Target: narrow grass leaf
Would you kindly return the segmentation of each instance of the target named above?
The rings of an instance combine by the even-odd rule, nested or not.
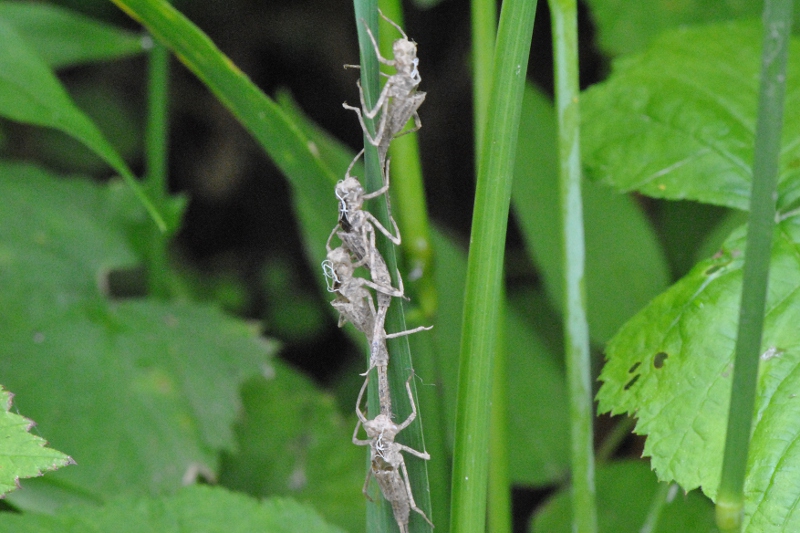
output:
[[[496,345],[498,312],[501,304],[502,268],[513,171],[521,104],[537,2],[509,0],[502,5],[495,58],[495,67],[488,114],[489,120],[479,166],[467,274],[460,360],[453,476],[453,497],[451,505],[451,525],[456,531],[483,531],[486,513],[487,467],[488,436],[492,373],[492,356]]]
[[[200,29],[164,0],[114,0],[115,4],[144,25],[152,35],[173,51],[177,56],[212,92],[236,117],[261,145],[292,185],[294,189],[309,199],[320,198],[319,184],[324,182],[335,183],[336,178],[322,161],[314,145],[286,115],[273,100],[268,97],[240,70],[218,48]]]
[[[95,62],[119,59],[143,53],[146,49],[147,38],[98,21],[58,6],[44,3],[4,1],[0,3],[0,18],[13,26],[26,42],[33,46],[37,53],[51,68],[55,69]]]
[[[114,148],[92,122],[72,101],[64,88],[47,65],[9,23],[0,17],[0,49],[5,50],[0,56],[0,115],[16,121],[57,129],[77,139],[95,152],[124,178],[162,231],[167,228],[164,218],[144,192],[131,171]]]

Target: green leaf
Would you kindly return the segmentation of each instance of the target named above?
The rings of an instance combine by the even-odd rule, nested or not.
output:
[[[130,533],[184,533],[251,533],[256,531],[270,533],[295,532],[299,531],[313,533],[339,533],[343,530],[325,523],[313,509],[290,499],[276,498],[261,501],[217,487],[195,486],[185,488],[176,494],[167,497],[143,499],[119,498],[103,507],[83,505],[65,508],[53,516],[48,515],[0,513],[0,532],[17,533],[42,533],[47,532],[70,533],[105,532]]]
[[[714,530],[714,511],[708,500],[697,492],[674,494],[669,492],[665,495],[659,491],[659,483],[644,461],[623,461],[598,467],[596,474],[598,525],[600,533],[641,532],[650,508],[661,498],[663,504],[657,526],[652,533],[706,533]],[[569,488],[565,488],[556,493],[535,516],[531,523],[530,533],[568,533],[572,531]]]
[[[644,450],[660,479],[675,480],[687,491],[699,486],[713,499],[718,487],[726,428],[742,276],[745,227],[735,231],[717,254],[701,263],[624,326],[606,347],[608,360],[600,377],[603,383],[598,394],[600,412],[631,413],[638,418],[636,432],[648,435]],[[799,387],[800,335],[797,325],[800,321],[800,252],[800,219],[790,218],[775,226],[762,354],[745,491],[745,532],[791,531],[800,527],[800,513],[793,504],[800,496],[800,489],[793,474],[800,465],[800,452],[792,444],[800,435],[800,407],[795,398]]]
[[[206,306],[145,300],[110,301],[103,292],[109,270],[137,262],[128,228],[140,227],[146,216],[127,190],[117,182],[103,188],[81,179],[58,179],[32,166],[0,164],[0,194],[5,204],[0,216],[0,327],[4,334],[0,350],[0,374],[11,389],[16,390],[19,407],[39,422],[47,438],[60,449],[67,450],[81,466],[49,475],[68,486],[96,495],[175,489],[194,471],[213,473],[217,465],[217,450],[234,448],[234,436],[231,427],[239,404],[238,385],[247,377],[257,373],[275,346],[258,338],[255,329]]]
[[[28,432],[35,423],[20,415],[11,412],[12,394],[0,387],[0,404],[2,408],[0,415],[0,495],[4,494],[18,488],[20,478],[39,476],[48,471],[57,469],[75,463],[70,457],[56,450],[45,446],[46,442],[41,438]]]
[[[659,34],[666,30],[698,23],[720,22],[728,19],[759,16],[763,7],[761,2],[710,2],[702,0],[682,0],[678,2],[668,2],[657,0],[643,0],[635,2],[626,2],[618,0],[587,0],[598,31],[600,45],[608,54],[617,55],[640,52]]]
[[[55,69],[87,63],[117,59],[143,53],[145,48],[146,39],[142,36],[102,23],[57,6],[43,3],[0,1],[0,18],[14,27],[21,37],[35,48],[36,52],[50,67]]]
[[[569,463],[569,449],[562,444],[568,440],[568,424],[567,401],[563,371],[557,363],[557,358],[545,345],[517,307],[509,306],[506,311],[508,358],[508,372],[509,468],[513,482],[520,485],[537,486],[551,484],[563,478]],[[452,433],[455,414],[460,329],[463,306],[463,288],[466,277],[466,253],[438,231],[433,233],[432,241],[437,252],[436,285],[439,296],[439,310],[435,326],[432,332],[442,365],[440,381],[446,409],[445,419],[451,424],[447,433]]]
[[[583,102],[583,138],[584,162],[591,177],[625,191],[636,190],[653,198],[688,199],[740,209],[748,209],[751,180],[760,59],[761,25],[757,22],[736,22],[668,32],[657,39],[645,54],[616,61],[610,79],[585,91]],[[786,112],[784,119],[778,190],[778,208],[783,209],[800,200],[800,113]],[[800,61],[789,61],[785,105],[787,110],[800,109]],[[800,57],[800,39],[792,38],[790,57]]]
[[[331,396],[322,392],[306,378],[276,360],[271,365],[271,371],[267,378],[256,378],[247,382],[242,391],[244,409],[241,421],[236,428],[237,452],[223,454],[220,482],[227,487],[261,497],[279,495],[289,496],[310,503],[331,521],[351,531],[363,530],[367,502],[361,492],[364,481],[364,450],[352,444],[351,439],[356,422],[354,414],[344,421]]]
[[[64,88],[50,69],[9,23],[0,17],[0,48],[3,52],[0,56],[0,115],[12,120],[56,129],[76,138],[96,153],[122,176],[162,230],[166,229],[165,222],[137,182],[136,178],[114,148],[92,122],[72,101]]]
[[[650,223],[631,197],[617,194],[604,186],[584,182],[583,187],[584,223],[586,239],[586,278],[589,328],[593,340],[598,343],[606,342],[627,319],[668,286],[669,275],[666,260]],[[562,297],[562,258],[559,222],[559,187],[557,175],[555,117],[552,104],[541,92],[527,85],[524,98],[520,130],[520,146],[525,148],[517,151],[512,197],[513,207],[530,255],[542,273],[548,295],[560,310]]]

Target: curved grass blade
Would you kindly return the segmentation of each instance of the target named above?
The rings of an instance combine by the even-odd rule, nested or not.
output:
[[[143,53],[147,47],[148,38],[100,22],[55,5],[29,2],[0,2],[0,17],[12,25],[17,31],[36,51],[41,58],[53,69],[89,63],[123,58]]]
[[[162,231],[168,228],[162,215],[141,187],[132,172],[119,154],[94,124],[73,102],[64,88],[46,64],[8,22],[0,19],[0,65],[0,115],[15,121],[57,129],[77,139],[96,153],[117,172],[121,175]]]

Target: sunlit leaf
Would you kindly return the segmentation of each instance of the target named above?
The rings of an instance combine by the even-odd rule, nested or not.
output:
[[[687,491],[700,486],[712,499],[716,495],[722,464],[741,288],[745,228],[737,229],[713,257],[699,263],[692,271],[628,322],[607,345],[607,361],[600,378],[604,382],[598,394],[600,412],[628,413],[638,418],[636,433],[647,435],[644,451],[660,479],[675,480]],[[745,532],[791,531],[800,528],[800,514],[793,502],[800,498],[800,487],[793,473],[800,467],[800,450],[792,444],[800,437],[800,407],[796,393],[800,385],[800,296],[800,221],[793,217],[778,224],[774,232],[769,285],[754,422],[745,487]]]
[[[30,433],[33,422],[16,413],[11,413],[12,394],[0,388],[0,440],[0,495],[4,494],[17,488],[20,478],[39,476],[46,471],[53,470],[74,463],[70,457],[56,450],[46,447],[44,439]]]
[[[587,90],[582,101],[582,138],[584,161],[590,176],[623,191],[635,190],[652,197],[671,199],[688,199],[739,209],[748,209],[751,179],[760,63],[761,23],[747,21],[671,31],[658,38],[645,53],[615,61],[610,79]],[[800,114],[790,111],[800,108],[800,61],[789,60],[787,71],[784,120],[778,183],[778,208],[784,211],[800,200]],[[794,37],[790,44],[789,57],[800,58],[800,39]]]

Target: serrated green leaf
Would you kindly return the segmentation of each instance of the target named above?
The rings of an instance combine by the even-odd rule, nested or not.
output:
[[[272,362],[269,377],[249,380],[242,389],[243,415],[236,429],[238,452],[223,454],[220,483],[232,489],[241,490],[259,497],[282,495],[310,503],[331,521],[351,531],[363,530],[367,503],[361,492],[365,474],[363,449],[351,444],[352,433],[356,423],[355,415],[345,420],[339,413],[332,397],[315,387],[309,380],[276,360]]]
[[[46,447],[44,439],[28,432],[35,423],[18,414],[10,412],[13,395],[0,387],[0,439],[0,496],[17,488],[20,478],[39,476],[47,471],[54,470],[67,465],[74,464],[72,458],[54,449]]]
[[[629,413],[639,418],[635,432],[648,435],[644,450],[661,480],[676,480],[686,491],[699,486],[713,499],[718,487],[726,429],[736,329],[741,288],[745,227],[733,233],[716,255],[698,264],[691,272],[626,324],[607,346],[607,362],[600,377],[603,383],[598,394],[600,412]],[[800,452],[792,444],[800,435],[800,404],[797,399],[800,352],[800,300],[800,221],[793,217],[778,224],[775,228],[754,424],[745,488],[745,532],[791,531],[800,528],[800,515],[793,503],[800,495],[800,489],[793,474],[800,466]]]
[[[214,474],[218,450],[235,446],[231,427],[239,404],[238,386],[246,377],[257,373],[275,346],[258,338],[255,329],[212,308],[188,304],[141,300],[108,301],[103,290],[108,270],[137,262],[128,231],[134,221],[141,221],[145,215],[128,190],[118,184],[103,188],[83,179],[57,179],[32,166],[0,164],[0,195],[5,203],[0,215],[0,328],[5,333],[0,348],[0,374],[15,392],[22,410],[38,421],[52,444],[70,453],[81,466],[56,473],[51,477],[94,496],[175,489],[193,472]]]
[[[646,53],[616,61],[610,79],[587,90],[582,103],[584,163],[590,176],[623,191],[636,190],[649,196],[672,199],[689,199],[740,209],[748,209],[752,167],[762,28],[755,20],[671,31],[658,38]],[[784,120],[779,176],[779,210],[789,206],[800,198],[800,113],[786,112]],[[785,104],[787,110],[800,109],[800,62],[791,60],[788,65]],[[789,55],[800,58],[800,39],[792,38]]]
[[[627,2],[623,0],[587,0],[598,31],[600,45],[608,54],[617,55],[640,52],[658,35],[665,30],[698,23],[709,23],[738,18],[759,16],[763,7],[762,2],[740,1],[710,2],[702,0],[682,0],[678,2],[666,2],[662,0],[642,0],[634,2]]]
[[[588,307],[587,316],[593,341],[600,343],[607,341],[627,319],[668,286],[669,275],[666,260],[651,225],[632,198],[614,193],[607,187],[585,182],[583,188],[584,222],[586,241],[586,280]],[[520,130],[520,146],[524,148],[517,151],[512,197],[515,216],[519,222],[528,252],[542,273],[548,295],[555,306],[561,309],[562,291],[562,251],[560,239],[555,119],[552,103],[539,91],[527,85],[524,97]]]
[[[64,88],[47,65],[9,23],[0,17],[0,48],[3,52],[0,56],[0,115],[15,121],[57,129],[75,138],[91,149],[122,176],[162,230],[167,228],[162,217],[139,185],[132,171],[95,125],[72,101]]]
[[[293,533],[301,531],[311,533],[339,533],[343,530],[328,524],[310,507],[286,498],[272,498],[261,501],[217,487],[195,486],[185,488],[176,494],[167,497],[144,499],[119,498],[103,507],[83,505],[64,508],[52,517],[48,515],[0,513],[0,532],[17,533],[43,533],[47,532],[70,533],[105,532],[126,533],[250,533],[254,532],[275,533]]]
[[[623,461],[600,466],[596,473],[597,506],[598,510],[598,529],[600,533],[631,533],[641,531],[655,498],[663,498],[656,477],[643,461]],[[667,494],[662,508],[657,527],[652,533],[706,533],[714,531],[714,511],[709,501],[696,491],[686,494]],[[531,523],[530,533],[568,533],[572,531],[569,487],[560,491],[537,512]]]
[[[145,37],[97,21],[58,6],[44,3],[2,1],[0,5],[0,18],[11,24],[24,39],[33,46],[40,57],[52,68],[57,69],[63,67],[122,58],[145,52]]]

